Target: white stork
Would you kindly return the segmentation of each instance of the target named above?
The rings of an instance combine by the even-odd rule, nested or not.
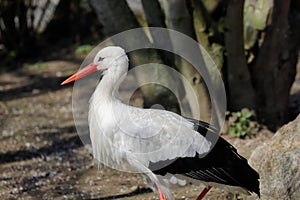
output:
[[[89,126],[94,158],[106,165],[120,169],[144,173],[149,179],[158,192],[161,200],[169,200],[173,199],[170,191],[166,183],[156,175],[163,176],[167,174],[180,174],[188,177],[206,182],[210,185],[201,193],[197,199],[200,200],[209,190],[211,185],[218,184],[222,184],[241,188],[247,192],[253,192],[259,195],[259,176],[257,172],[248,165],[247,160],[238,154],[236,149],[226,141],[221,136],[212,148],[212,142],[203,136],[207,134],[217,135],[217,131],[207,123],[192,119],[185,118],[172,112],[162,110],[150,109],[143,109],[127,105],[121,102],[115,95],[116,89],[125,76],[128,70],[128,58],[123,48],[114,46],[104,48],[97,53],[93,62],[64,81],[62,85],[76,80],[96,71],[101,73],[102,78],[95,90],[90,100],[89,113]],[[160,168],[151,168],[151,166],[160,166]]]

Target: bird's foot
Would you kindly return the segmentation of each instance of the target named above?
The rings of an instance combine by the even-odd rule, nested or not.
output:
[[[158,186],[158,191],[160,200],[167,200],[167,199],[163,193],[161,191],[159,187]]]
[[[208,193],[211,188],[211,186],[208,186],[205,188],[204,189],[197,198],[196,200],[202,200],[207,193]]]

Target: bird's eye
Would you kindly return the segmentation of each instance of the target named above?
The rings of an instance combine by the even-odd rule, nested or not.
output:
[[[99,57],[98,62],[103,61],[105,59],[103,57]]]

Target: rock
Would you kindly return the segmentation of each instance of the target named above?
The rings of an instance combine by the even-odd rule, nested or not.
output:
[[[278,130],[271,140],[256,148],[252,154],[249,160],[250,164],[257,170],[260,175],[260,185],[261,199],[276,199],[289,200],[300,199],[300,114],[295,120],[289,123]]]

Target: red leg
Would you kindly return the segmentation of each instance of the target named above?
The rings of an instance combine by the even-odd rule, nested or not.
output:
[[[205,188],[204,189],[197,198],[196,200],[202,200],[204,197],[209,191],[212,187],[210,186],[208,186]]]
[[[158,191],[160,200],[167,200],[167,199],[161,191],[159,187],[158,186]]]

